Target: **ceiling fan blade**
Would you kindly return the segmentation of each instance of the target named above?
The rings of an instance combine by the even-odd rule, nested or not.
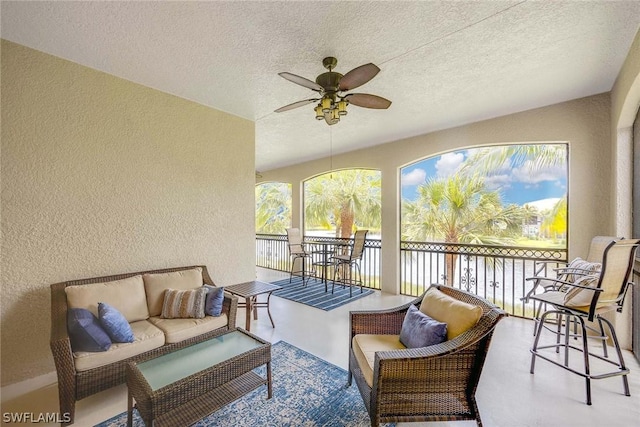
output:
[[[351,90],[360,86],[366,83],[376,76],[380,69],[372,63],[368,63],[351,70],[342,77],[339,84],[339,90],[344,91]]]
[[[324,88],[315,82],[300,76],[290,73],[286,72],[282,72],[278,74],[284,78],[292,82],[316,91],[322,91]]]
[[[314,102],[319,101],[319,99],[305,99],[307,100],[303,100],[295,102],[279,108],[274,111],[276,112],[282,112],[297,108]]]
[[[387,109],[391,105],[391,101],[379,96],[369,94],[356,93],[352,94],[349,94],[344,97],[349,103],[358,106],[366,108],[379,109]]]

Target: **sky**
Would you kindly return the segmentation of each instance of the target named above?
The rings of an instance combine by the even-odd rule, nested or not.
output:
[[[546,168],[542,170],[534,170],[530,161],[522,163],[503,168],[485,179],[489,189],[500,190],[504,204],[516,204],[521,206],[529,202],[552,198],[562,198],[567,192],[567,174],[566,165]],[[415,200],[417,196],[417,189],[420,184],[424,184],[427,180],[447,177],[453,174],[468,157],[471,150],[462,150],[447,153],[417,162],[402,169],[402,200]]]

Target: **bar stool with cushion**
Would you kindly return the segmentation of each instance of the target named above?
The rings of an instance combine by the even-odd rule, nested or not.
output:
[[[598,274],[601,270],[603,255],[605,250],[611,242],[622,239],[622,238],[610,236],[596,236],[592,238],[587,256],[585,259],[578,257],[569,262],[545,261],[536,261],[534,267],[534,276],[525,280],[533,282],[533,287],[522,300],[526,303],[529,301],[529,296],[542,292],[553,291],[567,291],[570,289],[562,283],[566,281],[574,282],[583,276]],[[534,336],[544,306],[546,305],[542,303],[537,306],[535,313]],[[558,265],[558,267],[549,272],[548,266],[551,264]]]
[[[570,291],[556,290],[529,296],[529,298],[553,307],[543,313],[538,323],[535,340],[531,349],[532,354],[530,372],[534,374],[535,362],[538,357],[586,379],[586,403],[591,406],[591,380],[608,378],[614,376],[622,376],[625,396],[630,396],[627,375],[629,371],[625,364],[614,326],[604,315],[615,311],[621,312],[632,271],[636,252],[640,240],[634,239],[612,241],[605,249],[600,273],[596,275],[587,275],[573,282],[556,280],[557,284],[570,288]],[[605,335],[603,324],[609,329],[610,337],[617,354],[617,360],[611,360],[604,350],[602,356],[589,349],[589,340],[595,339],[601,341],[605,349],[609,336]],[[596,373],[592,372],[592,362],[596,359],[615,366],[613,370]],[[583,366],[579,368],[569,363],[570,350],[580,352]],[[540,345],[541,336],[544,331],[552,332],[555,343]],[[579,325],[579,331],[572,333],[569,328],[572,322]],[[547,321],[550,316],[556,319],[554,328],[549,327]],[[582,346],[573,345],[570,338],[581,339]],[[598,321],[600,329],[592,328],[587,322]],[[557,354],[562,348],[564,352],[564,361]]]

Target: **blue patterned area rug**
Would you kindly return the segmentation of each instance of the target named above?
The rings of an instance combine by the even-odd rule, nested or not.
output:
[[[272,346],[272,360],[273,398],[266,400],[266,386],[262,386],[201,420],[192,427],[209,427],[302,426],[307,427],[318,426],[351,427],[370,426],[370,421],[363,402],[355,383],[350,387],[346,387],[347,372],[340,368],[285,342],[281,341]],[[127,422],[126,412],[97,425],[96,427],[125,427]],[[141,427],[145,424],[134,410],[134,427]],[[260,373],[264,376],[264,366]]]
[[[325,293],[325,284],[320,280],[313,278],[308,279],[308,283],[303,287],[302,277],[294,277],[290,284],[288,279],[284,279],[272,283],[283,287],[283,289],[273,292],[273,295],[294,301],[327,311],[331,310],[353,301],[371,294],[375,291],[365,288],[360,293],[360,287],[353,287],[351,298],[349,287],[336,283],[334,289],[334,293],[331,293],[332,285],[331,281],[327,281],[327,290]]]

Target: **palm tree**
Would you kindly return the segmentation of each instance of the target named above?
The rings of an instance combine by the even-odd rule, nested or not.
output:
[[[256,210],[256,233],[277,234],[284,234],[286,229],[291,226],[291,185],[286,183],[274,182],[260,184],[255,186]]]
[[[354,230],[354,226],[371,229],[380,229],[381,223],[381,180],[379,171],[360,169],[351,169],[331,172],[306,181],[304,186],[305,198],[305,217],[306,227],[319,227],[327,229],[335,228],[335,236],[346,238],[351,236]]]
[[[541,225],[542,230],[550,237],[555,238],[566,238],[567,222],[567,199],[566,196],[558,201],[551,210],[544,218]]]
[[[448,243],[499,244],[510,243],[514,237],[521,229],[523,210],[515,205],[503,206],[499,191],[487,191],[483,177],[458,174],[446,178],[432,179],[420,186],[417,200],[403,204],[403,240],[425,241],[432,240]],[[445,273],[447,284],[452,285],[454,276],[457,254],[446,257]]]
[[[485,174],[491,174],[503,167],[508,166],[521,165],[528,161],[532,162],[530,169],[533,172],[552,166],[566,166],[567,148],[565,144],[521,144],[515,145],[495,146],[477,149],[473,151],[469,158],[461,165],[460,173]]]

